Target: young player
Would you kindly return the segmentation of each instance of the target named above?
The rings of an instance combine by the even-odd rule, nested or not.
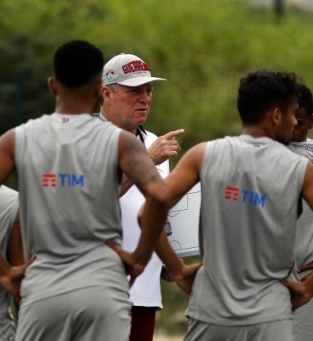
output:
[[[104,123],[91,117],[98,100],[102,84],[101,79],[104,61],[101,51],[93,45],[84,41],[71,41],[58,48],[54,56],[54,75],[48,81],[49,88],[56,100],[54,113],[29,122],[5,133],[0,139],[0,185],[16,167],[18,173],[22,238],[26,260],[36,254],[36,260],[28,267],[22,282],[21,293],[22,299],[16,341],[104,341],[127,341],[130,329],[130,302],[128,298],[129,284],[125,275],[125,268],[119,257],[105,244],[109,240],[122,244],[122,228],[120,219],[119,188],[122,173],[126,174],[146,198],[146,208],[141,223],[142,231],[137,247],[129,257],[131,282],[141,273],[151,257],[155,245],[165,225],[168,208],[168,190],[141,142],[133,135],[109,123]],[[12,268],[0,255],[0,284],[10,293],[16,296],[23,270],[19,272],[20,278],[15,278],[16,268]]]

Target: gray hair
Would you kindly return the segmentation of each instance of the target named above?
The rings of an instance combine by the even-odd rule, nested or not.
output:
[[[111,84],[105,85],[113,91],[111,92],[115,92],[119,85],[118,83],[113,83]]]
[[[117,83],[111,83],[113,84],[104,85],[107,86],[110,90],[111,88],[111,90],[113,93],[116,92],[117,87],[118,89],[119,84]],[[100,105],[103,105],[104,101],[104,99],[101,93],[100,95],[100,99],[99,97]]]

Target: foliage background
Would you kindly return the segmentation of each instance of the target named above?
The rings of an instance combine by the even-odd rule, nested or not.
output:
[[[239,78],[249,71],[263,68],[295,72],[304,79],[308,86],[313,87],[312,55],[313,29],[313,17],[310,11],[303,12],[294,7],[289,7],[283,18],[278,18],[271,9],[253,6],[253,1],[235,0],[195,0],[191,1],[169,0],[78,0],[74,1],[56,0],[0,0],[0,135],[10,128],[54,110],[54,98],[49,94],[46,84],[47,77],[51,75],[53,53],[58,46],[71,39],[86,39],[101,48],[106,60],[122,52],[138,55],[149,64],[153,75],[167,78],[168,82],[154,82],[154,102],[146,128],[160,135],[174,129],[185,128],[185,133],[178,138],[183,152],[198,142],[240,133],[241,126],[236,109],[236,94]],[[183,333],[184,320],[182,311],[186,308],[187,298],[172,284],[163,284],[164,308],[158,315],[157,328],[167,333]],[[15,181],[12,177],[7,183],[15,188]],[[172,168],[179,158],[173,158],[171,162]]]

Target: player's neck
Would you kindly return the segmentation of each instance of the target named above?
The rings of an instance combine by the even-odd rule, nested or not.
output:
[[[69,98],[64,99],[60,98],[57,98],[55,110],[55,112],[62,114],[76,115],[83,114],[92,114],[94,108],[93,101],[86,101],[85,99]]]
[[[242,131],[242,135],[249,135],[253,137],[253,138],[268,137],[274,139],[275,139],[272,133],[265,128],[261,126],[257,125],[253,125],[249,126],[244,126]]]

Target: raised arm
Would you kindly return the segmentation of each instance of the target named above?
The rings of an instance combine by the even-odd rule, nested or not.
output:
[[[178,136],[184,133],[184,129],[179,129],[177,130],[168,132],[168,133],[164,135],[157,138],[151,145],[147,150],[150,157],[156,165],[158,165],[169,159],[169,158],[177,155],[180,150],[180,147],[176,139],[176,136]]]

